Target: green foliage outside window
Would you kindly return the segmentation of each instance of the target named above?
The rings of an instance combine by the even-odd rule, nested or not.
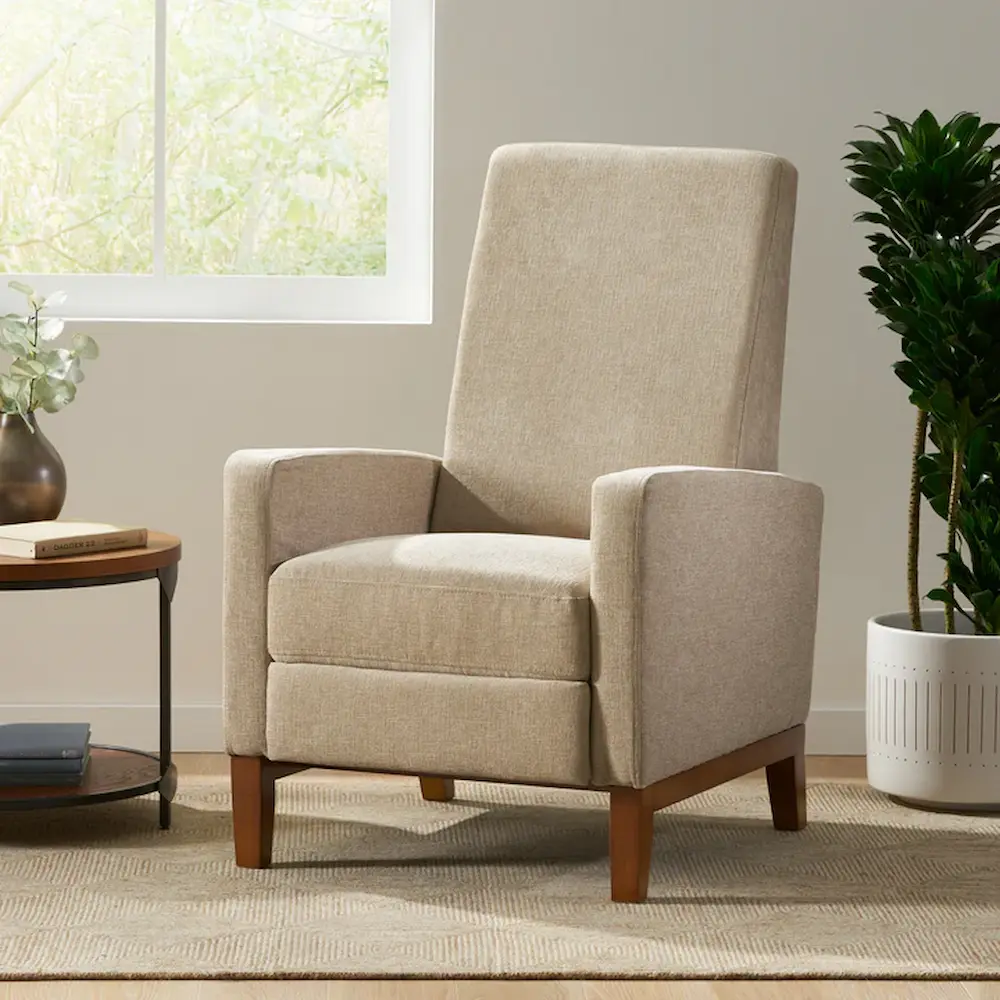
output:
[[[168,0],[164,266],[170,275],[379,275],[385,272],[388,117],[388,0]],[[154,0],[8,0],[0,9],[0,41],[6,56],[0,64],[0,270],[23,273],[151,274],[154,266]]]

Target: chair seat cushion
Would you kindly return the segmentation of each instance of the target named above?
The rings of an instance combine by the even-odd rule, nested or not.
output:
[[[578,681],[590,679],[590,557],[588,540],[533,535],[465,532],[389,536],[351,541],[281,563],[270,578],[268,600],[268,642],[270,655],[276,661],[485,676]]]

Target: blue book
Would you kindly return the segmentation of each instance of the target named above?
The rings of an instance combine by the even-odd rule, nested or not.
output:
[[[90,738],[90,723],[11,723],[0,725],[0,760],[23,759],[82,759],[87,752]]]
[[[82,782],[85,771],[84,769],[75,774],[60,773],[56,774],[48,773],[16,774],[0,774],[0,788],[21,787],[30,787],[34,788],[47,787],[64,787],[79,786]]]
[[[0,784],[9,776],[23,776],[51,775],[80,776],[85,769],[90,755],[86,754],[81,758],[10,758],[0,759]]]

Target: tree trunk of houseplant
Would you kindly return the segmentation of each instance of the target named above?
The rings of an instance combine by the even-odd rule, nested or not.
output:
[[[919,550],[921,499],[919,461],[925,452],[928,427],[928,413],[918,408],[913,452],[909,509],[907,571],[908,608],[910,616],[911,628],[915,631],[922,631],[919,585]]]
[[[949,497],[947,523],[946,552],[950,556],[955,552],[956,546],[958,507],[961,486],[964,449],[957,439],[953,444],[951,482]],[[955,592],[952,568],[948,563],[945,588],[949,598],[944,608],[944,622],[945,632],[951,634],[955,632],[955,612],[954,608]]]

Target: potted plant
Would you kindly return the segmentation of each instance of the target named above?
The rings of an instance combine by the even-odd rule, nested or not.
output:
[[[53,414],[64,408],[75,398],[77,386],[83,379],[82,360],[98,357],[98,347],[93,338],[79,333],[73,336],[71,348],[56,346],[66,326],[60,318],[42,318],[42,310],[65,302],[65,292],[56,292],[44,299],[27,285],[12,280],[9,286],[27,297],[26,314],[12,313],[0,318],[0,347],[12,358],[7,374],[0,374],[0,524],[55,519],[63,508],[66,492],[65,468],[59,454],[39,428],[35,414],[39,408]]]
[[[994,233],[1000,219],[1000,146],[989,143],[1000,127],[965,112],[942,124],[927,110],[909,124],[891,115],[865,139],[855,140],[846,158],[852,187],[876,206],[855,218],[876,228],[867,238],[875,261],[861,269],[872,305],[899,337],[903,358],[893,366],[916,410],[909,502],[907,576],[908,611],[871,618],[868,624],[867,675],[867,763],[870,784],[903,800],[936,807],[974,809],[1000,807],[1000,245]],[[938,609],[922,609],[918,573],[922,499],[944,523],[943,581],[925,595]]]

